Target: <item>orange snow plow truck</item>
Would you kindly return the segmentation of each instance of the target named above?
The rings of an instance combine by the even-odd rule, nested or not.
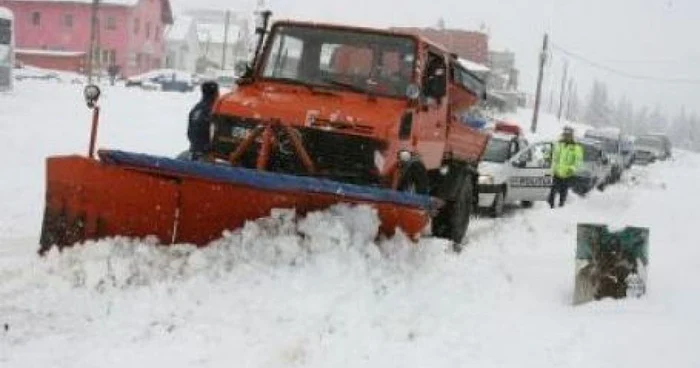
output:
[[[41,254],[53,246],[61,247],[87,240],[119,235],[137,237],[156,235],[162,244],[189,243],[204,245],[248,221],[269,215],[273,208],[295,208],[298,213],[320,210],[337,203],[369,204],[375,208],[382,222],[381,232],[391,234],[399,228],[414,239],[431,226],[433,235],[462,242],[476,197],[476,168],[489,138],[461,122],[459,117],[485,95],[483,82],[458,63],[457,57],[440,46],[413,35],[383,30],[281,20],[268,27],[269,12],[265,11],[253,60],[233,91],[220,97],[213,108],[211,152],[208,161],[191,161],[101,148],[94,156],[94,139],[99,107],[95,104],[100,91],[93,86],[86,87],[87,104],[96,109],[89,155],[54,156],[47,159],[46,205],[41,237]]]

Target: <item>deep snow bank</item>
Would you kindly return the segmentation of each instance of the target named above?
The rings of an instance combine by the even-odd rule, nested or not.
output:
[[[225,232],[221,238],[202,248],[184,244],[169,246],[158,246],[155,239],[132,239],[120,237],[94,242],[89,242],[59,251],[55,248],[42,259],[36,261],[33,272],[41,271],[41,277],[56,277],[71,286],[101,291],[107,288],[123,289],[164,283],[181,282],[200,277],[212,280],[220,279],[239,267],[270,269],[280,267],[302,267],[310,262],[336,262],[340,260],[367,270],[381,269],[390,259],[393,266],[420,263],[424,254],[447,249],[448,242],[435,239],[424,239],[421,244],[415,244],[400,232],[390,239],[384,238],[375,243],[380,223],[376,211],[368,206],[351,206],[340,204],[323,211],[313,212],[304,217],[298,218],[293,210],[274,210],[270,217],[248,222],[243,228]]]

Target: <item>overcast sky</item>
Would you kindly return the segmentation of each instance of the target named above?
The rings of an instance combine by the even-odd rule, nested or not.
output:
[[[528,92],[534,91],[538,54],[544,31],[549,32],[553,43],[596,62],[637,75],[697,80],[694,84],[677,84],[634,80],[614,75],[569,58],[570,71],[579,87],[579,96],[587,95],[591,81],[595,78],[607,81],[614,98],[625,94],[637,104],[658,104],[668,112],[675,113],[681,106],[700,112],[700,20],[700,0],[419,0],[267,0],[268,7],[275,12],[275,17],[342,22],[372,26],[434,26],[442,16],[448,28],[478,29],[484,23],[490,35],[490,49],[510,49],[516,53],[517,66],[521,71],[521,86]],[[205,7],[239,9],[253,9],[257,0],[172,0],[176,9]],[[558,86],[564,56],[555,50],[548,74],[550,80],[545,87]]]

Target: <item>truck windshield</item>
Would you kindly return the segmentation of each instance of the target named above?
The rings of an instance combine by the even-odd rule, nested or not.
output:
[[[350,90],[361,93],[371,93],[393,97],[405,97],[407,87],[413,78],[416,49],[415,41],[409,37],[349,30],[295,25],[275,26],[272,35],[272,39],[261,69],[264,78],[308,85]]]
[[[488,143],[483,156],[483,161],[490,162],[503,163],[507,161],[510,157],[510,141],[502,139],[495,138],[491,138]]]

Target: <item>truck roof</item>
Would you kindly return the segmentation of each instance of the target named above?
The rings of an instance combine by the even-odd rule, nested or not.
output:
[[[286,25],[308,27],[329,28],[341,30],[354,31],[369,33],[381,34],[405,37],[410,37],[422,43],[429,44],[443,52],[450,53],[446,47],[440,44],[422,36],[409,32],[405,31],[359,26],[353,26],[345,24],[318,22],[293,20],[289,19],[284,19],[273,22],[273,26]]]
[[[495,139],[506,140],[512,140],[512,139],[517,137],[517,135],[511,133],[507,133],[495,131],[496,132],[494,132],[490,134],[491,138]]]

